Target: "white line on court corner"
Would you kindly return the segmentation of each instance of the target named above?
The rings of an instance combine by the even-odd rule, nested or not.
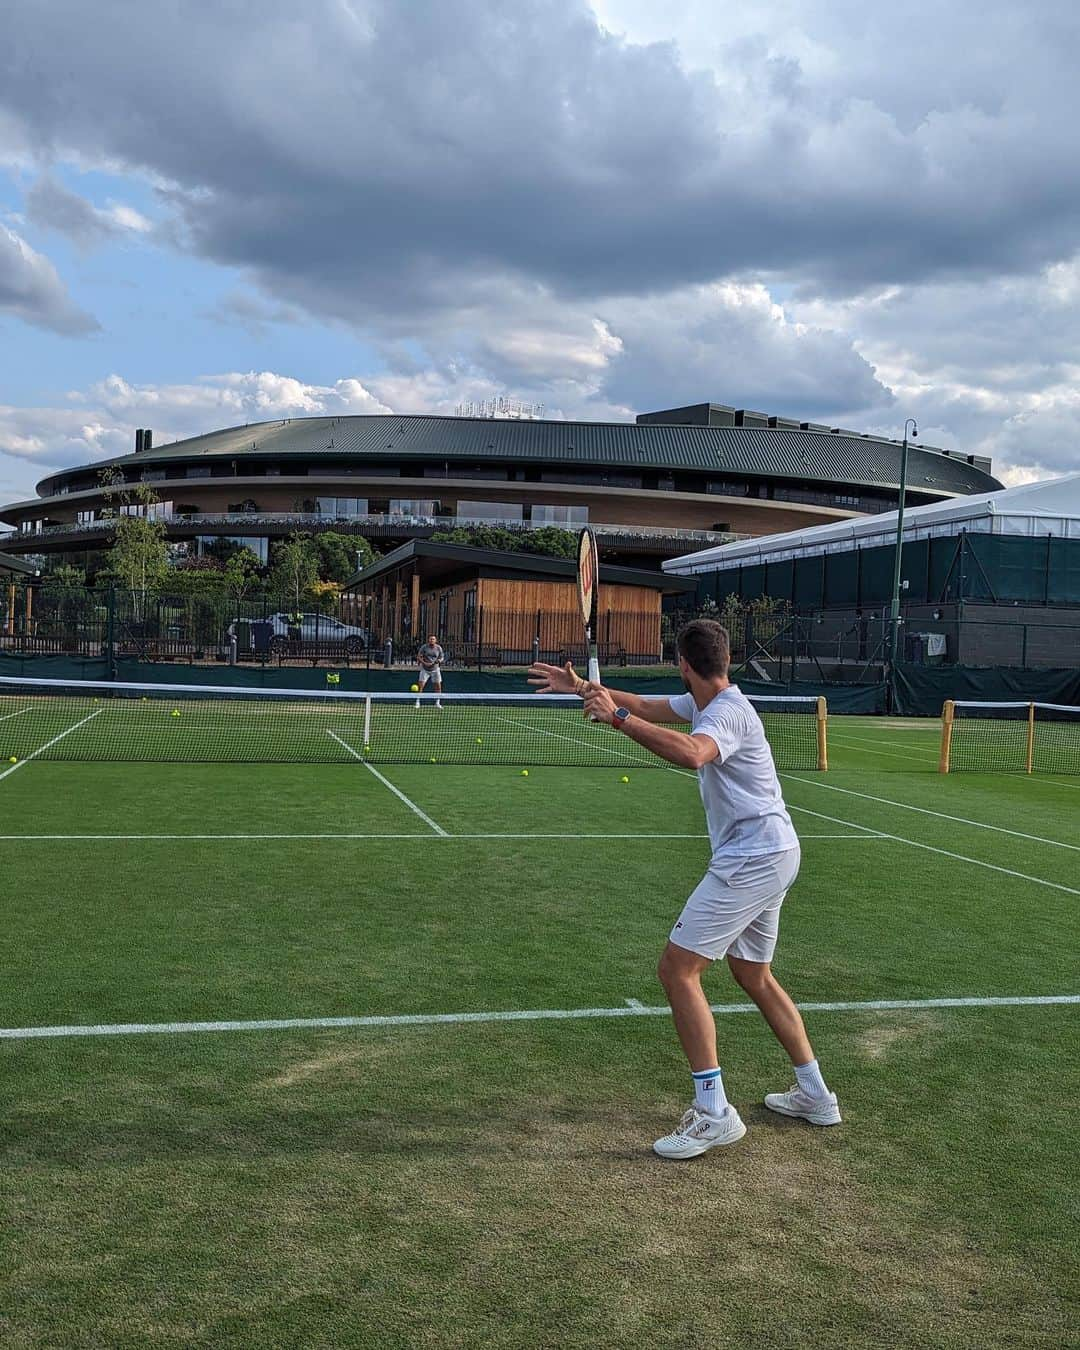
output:
[[[105,709],[98,709],[82,719],[27,755],[21,760],[0,773],[0,781],[19,769],[25,764],[34,759],[55,744],[100,714]]]
[[[327,734],[367,768],[371,773],[415,814],[421,819],[440,837],[448,837],[448,833],[418,806],[368,762],[332,730],[328,730]]]
[[[0,1028],[0,1039],[16,1040],[149,1034],[189,1034],[209,1032],[269,1031],[297,1029],[391,1027],[402,1026],[589,1019],[670,1015],[667,1006],[646,1006],[629,999],[624,1005],[608,1008],[549,1009],[314,1018],[300,1018],[235,1021],[112,1024]],[[1034,996],[1003,996],[883,1000],[852,1002],[803,1002],[798,1005],[803,1012],[852,1012],[1072,1005],[1080,1003],[1080,994]],[[756,1007],[751,1003],[712,1005],[712,1011],[721,1016],[756,1012]]]
[[[0,716],[0,721],[8,720],[31,711],[30,706],[10,713]]]
[[[878,830],[879,838],[897,842],[1020,879],[1070,894],[1080,896],[1080,890],[1004,867],[904,837]],[[834,824],[852,826],[854,823],[802,807],[797,807],[788,802],[789,810],[796,810]]]
[[[785,772],[781,776],[819,788],[852,796],[881,804],[885,804],[917,813],[996,832],[1074,851],[1080,851],[1080,845],[1067,843],[953,815],[844,788]]]
[[[183,841],[229,841],[320,840],[325,841],[388,840],[447,841],[462,840],[638,840],[706,840],[708,834],[614,833],[454,833],[443,831],[438,835],[427,833],[233,833],[211,834],[200,833],[136,834],[0,834],[0,842],[6,842]],[[866,834],[840,833],[801,833],[800,840],[852,840],[864,842],[887,837],[869,829]]]

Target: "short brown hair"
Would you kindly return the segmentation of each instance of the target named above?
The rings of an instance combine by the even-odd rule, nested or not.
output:
[[[698,619],[687,623],[677,634],[677,650],[698,677],[705,679],[727,676],[730,663],[730,645],[728,631],[720,624],[712,620]]]

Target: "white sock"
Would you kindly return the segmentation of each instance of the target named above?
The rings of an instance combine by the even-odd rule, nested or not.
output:
[[[717,1116],[723,1113],[728,1104],[722,1079],[721,1071],[719,1067],[710,1070],[692,1072],[695,1092],[695,1104],[698,1110]]]
[[[815,1098],[829,1095],[829,1091],[820,1071],[818,1061],[815,1059],[806,1064],[793,1066],[799,1088],[807,1095]]]

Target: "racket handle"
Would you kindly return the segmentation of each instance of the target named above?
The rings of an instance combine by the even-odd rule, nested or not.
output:
[[[588,663],[588,679],[590,683],[600,683],[600,672],[598,660],[595,656],[590,656]]]

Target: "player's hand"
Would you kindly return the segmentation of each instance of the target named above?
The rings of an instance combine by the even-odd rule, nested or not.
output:
[[[610,724],[613,722],[617,706],[608,690],[599,685],[589,684],[583,694],[586,714],[592,719]]]
[[[568,661],[564,667],[537,662],[530,665],[528,672],[528,681],[538,693],[576,693],[582,683],[574,670],[572,663]]]

